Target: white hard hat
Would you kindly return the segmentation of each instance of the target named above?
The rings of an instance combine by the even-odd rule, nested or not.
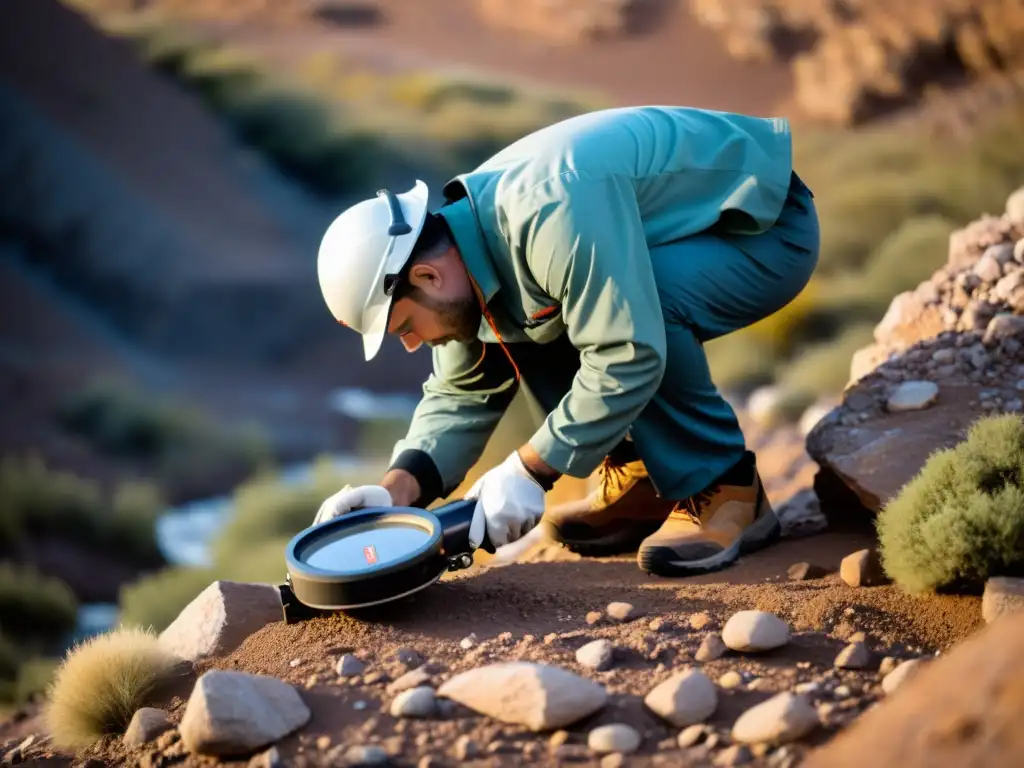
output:
[[[318,255],[318,275],[321,291],[329,310],[337,321],[357,331],[363,336],[365,358],[368,362],[377,354],[386,331],[392,299],[386,283],[387,276],[398,274],[408,261],[423,226],[427,211],[428,187],[419,179],[410,191],[396,195],[386,190],[380,190],[375,197],[356,204],[341,213],[328,227],[322,238]]]

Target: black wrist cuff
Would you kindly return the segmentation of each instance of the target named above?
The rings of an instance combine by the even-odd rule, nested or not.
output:
[[[526,471],[540,486],[546,492],[551,490],[558,476],[551,476],[541,475],[533,471],[520,457],[520,459]]]
[[[443,495],[443,487],[441,475],[432,458],[426,452],[416,449],[406,449],[399,454],[389,468],[407,471],[415,477],[420,488],[420,497],[413,502],[412,506],[424,508]]]

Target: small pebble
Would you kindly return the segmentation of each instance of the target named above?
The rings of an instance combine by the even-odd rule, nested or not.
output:
[[[611,602],[606,608],[607,615],[612,619],[616,621],[627,621],[636,618],[640,615],[640,611],[631,604],[626,602]]]
[[[352,677],[362,674],[365,669],[365,664],[355,656],[351,654],[344,654],[338,660],[336,664],[336,673],[341,677]]]
[[[602,638],[590,642],[580,647],[576,653],[576,661],[584,667],[600,671],[606,670],[612,666],[614,655],[614,646],[609,640]]]
[[[464,638],[460,641],[460,647],[464,650],[468,650],[474,647],[478,643],[476,634],[472,633]]]
[[[593,625],[601,622],[604,617],[602,613],[597,611],[590,611],[585,615],[585,620],[588,625]]]
[[[883,690],[887,695],[892,694],[895,690],[909,679],[920,671],[927,662],[921,659],[911,659],[901,663],[891,672],[884,677],[881,684]]]
[[[841,579],[848,585],[852,587],[874,586],[888,583],[889,580],[884,571],[877,550],[873,549],[862,549],[847,556],[841,561],[840,572]]]
[[[600,768],[622,768],[625,764],[625,758],[622,754],[616,753],[604,755],[600,762]]]
[[[679,734],[677,740],[677,745],[682,749],[688,748],[698,743],[704,735],[707,729],[704,725],[698,724],[685,727]]]
[[[722,689],[731,689],[739,687],[743,682],[742,678],[738,672],[730,670],[719,677],[718,684]]]
[[[879,672],[883,677],[893,671],[899,663],[895,657],[887,656],[882,659],[879,666]]]
[[[665,626],[664,621],[661,617],[656,617],[650,621],[648,625],[648,629],[655,632],[662,630]]]
[[[401,691],[395,696],[390,707],[390,714],[394,717],[414,717],[423,718],[432,716],[436,712],[435,694],[434,689],[426,685]]]
[[[783,691],[745,711],[734,723],[731,734],[736,742],[750,744],[760,742],[779,744],[800,739],[814,729],[819,723],[817,712],[805,696]]]
[[[802,581],[818,579],[828,575],[828,570],[821,566],[806,562],[800,562],[791,565],[787,571],[787,576],[790,581]]]
[[[722,629],[722,640],[729,649],[742,652],[757,652],[771,650],[785,645],[789,640],[789,626],[773,613],[755,610],[745,610],[732,614]]]
[[[862,669],[868,666],[872,657],[863,642],[852,642],[840,651],[834,661],[835,668],[854,669]]]
[[[350,747],[345,753],[345,762],[350,765],[379,765],[387,763],[389,759],[387,753],[382,747],[374,745],[356,745]]]
[[[836,687],[833,692],[834,696],[838,699],[847,699],[852,695],[852,691],[848,685],[843,684]]]
[[[588,733],[588,746],[592,751],[600,753],[616,752],[621,753],[630,753],[635,751],[639,748],[641,741],[641,735],[632,727],[625,724],[616,723],[596,727]]]
[[[692,614],[689,619],[689,623],[692,629],[699,631],[711,623],[712,618],[706,611]]]
[[[298,666],[302,663],[302,659],[298,658],[294,658],[296,659],[292,659],[289,663],[290,667],[294,668]]]
[[[720,635],[716,633],[708,633],[704,637],[698,649],[695,654],[695,659],[700,662],[705,662],[715,660],[725,655],[728,650]]]

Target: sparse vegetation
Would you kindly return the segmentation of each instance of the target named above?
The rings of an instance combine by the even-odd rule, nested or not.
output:
[[[118,559],[143,567],[161,564],[164,559],[157,545],[154,524],[162,506],[160,493],[152,486],[141,481],[128,481],[107,496],[96,481],[68,472],[50,469],[39,456],[18,457],[8,456],[0,462],[0,551],[13,551],[25,535],[44,535],[115,552]]]
[[[66,749],[82,749],[108,734],[123,732],[137,708],[148,704],[161,685],[169,681],[180,660],[161,648],[155,634],[139,628],[120,628],[88,639],[71,649],[56,671],[49,687],[45,712],[46,722],[55,746]]]
[[[33,567],[0,560],[0,614],[5,635],[22,643],[51,643],[71,632],[76,622],[77,601],[70,589],[62,581],[39,572]]]
[[[101,379],[90,383],[58,409],[58,419],[66,429],[89,440],[103,453],[142,466],[166,488],[174,488],[186,482],[198,482],[202,477],[222,473],[233,476],[247,476],[268,465],[271,460],[271,450],[265,437],[255,428],[228,429],[215,423],[195,407],[164,397],[147,395],[123,382]],[[137,489],[132,496],[122,499],[127,504],[146,502]]]
[[[1024,568],[1024,420],[1016,414],[983,417],[973,424],[964,440],[953,447],[934,452],[917,475],[879,513],[877,523],[883,566],[894,582],[910,593],[923,593],[953,587],[960,589],[978,588],[991,575],[1019,575]]]
[[[195,32],[185,32],[173,19],[156,11],[117,13],[88,0],[77,0],[76,4],[109,33],[128,39],[151,66],[173,77],[194,91],[242,140],[262,152],[276,166],[311,190],[324,195],[343,195],[372,185],[399,168],[404,177],[416,174],[444,179],[475,165],[507,143],[547,123],[599,106],[597,97],[538,92],[468,76],[441,75],[420,71],[385,74],[366,68],[336,52],[311,54],[290,77],[248,52],[200,39]]]

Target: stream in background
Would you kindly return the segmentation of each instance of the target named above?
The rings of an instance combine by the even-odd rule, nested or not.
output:
[[[156,530],[157,543],[169,565],[201,567],[210,564],[210,545],[233,513],[232,491],[221,495],[170,507],[157,519]],[[367,390],[344,388],[332,393],[328,399],[328,410],[364,422],[386,419],[409,419],[419,397],[404,395],[377,395]],[[77,626],[69,642],[74,643],[111,629],[117,624],[119,607],[115,604],[101,603],[88,603],[79,606]],[[367,459],[351,454],[333,454],[330,459],[337,470],[355,473],[380,467],[380,459]],[[301,484],[309,479],[314,462],[308,461],[281,468],[278,478],[288,484]],[[311,521],[316,510],[310,512]]]

